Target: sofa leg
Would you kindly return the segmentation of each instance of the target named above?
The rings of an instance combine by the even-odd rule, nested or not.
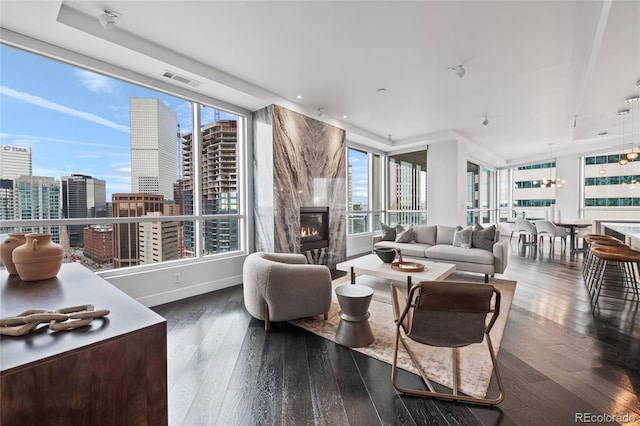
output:
[[[484,282],[487,283],[489,282],[489,275],[487,274],[485,274]]]
[[[264,308],[265,327],[265,331],[270,331],[269,311],[268,304],[265,303]]]

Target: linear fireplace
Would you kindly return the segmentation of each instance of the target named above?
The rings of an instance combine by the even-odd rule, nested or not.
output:
[[[329,246],[329,207],[302,207],[300,210],[300,251],[303,253],[308,250],[324,248]]]

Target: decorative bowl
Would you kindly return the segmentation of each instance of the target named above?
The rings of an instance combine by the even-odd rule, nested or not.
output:
[[[388,248],[382,247],[380,248],[375,248],[375,251],[379,258],[385,263],[390,263],[395,259],[396,255],[396,250],[392,248]]]

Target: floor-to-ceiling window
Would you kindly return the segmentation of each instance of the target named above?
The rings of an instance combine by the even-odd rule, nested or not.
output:
[[[382,155],[353,148],[347,148],[348,165],[347,188],[348,231],[349,235],[380,230],[383,213]]]
[[[495,171],[488,168],[471,162],[467,162],[466,183],[466,193],[467,225],[472,225],[478,223],[490,223],[495,221]]]
[[[388,158],[388,223],[405,223],[423,224],[427,222],[427,150],[391,155]]]
[[[95,270],[141,265],[241,250],[242,221],[241,190],[245,117],[203,103],[188,100],[0,44],[2,82],[0,96],[2,111],[0,118],[0,216],[0,241],[7,232],[40,230],[52,233],[55,241],[63,245],[68,260],[80,262]]]
[[[638,219],[638,213],[640,209],[640,160],[630,161],[622,166],[618,162],[622,154],[615,153],[584,157],[583,165],[584,177],[584,188],[581,208],[584,219],[605,219],[609,218],[626,219]]]
[[[506,222],[514,217],[514,211],[512,208],[512,192],[513,188],[512,181],[512,169],[497,169],[498,190],[499,222]]]
[[[546,217],[545,213],[553,205],[555,205],[556,195],[556,183],[551,183],[550,179],[555,178],[555,161],[522,166],[512,169],[513,188],[512,195],[512,216],[517,217],[531,219],[543,219]]]

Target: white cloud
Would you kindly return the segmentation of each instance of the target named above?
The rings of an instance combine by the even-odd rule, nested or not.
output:
[[[75,72],[76,77],[78,77],[82,85],[93,92],[101,94],[115,94],[117,91],[117,85],[116,81],[108,77],[85,70],[77,69]]]
[[[105,148],[106,152],[94,152],[94,154],[116,156],[130,156],[129,147],[122,146],[122,152],[117,152],[118,146],[113,144],[94,142],[71,140],[67,139],[53,138],[34,135],[29,135],[6,133],[0,133],[0,139],[3,143],[8,144],[25,145],[32,146],[39,142],[52,142],[77,146],[100,147]]]
[[[77,110],[55,103],[35,95],[32,95],[24,92],[20,92],[5,86],[0,86],[0,95],[5,95],[24,102],[58,112],[101,125],[127,133],[131,132],[130,131],[129,127],[115,123],[91,113]]]
[[[118,167],[120,168],[116,168],[113,170],[116,175],[130,175],[131,173],[131,167]]]

